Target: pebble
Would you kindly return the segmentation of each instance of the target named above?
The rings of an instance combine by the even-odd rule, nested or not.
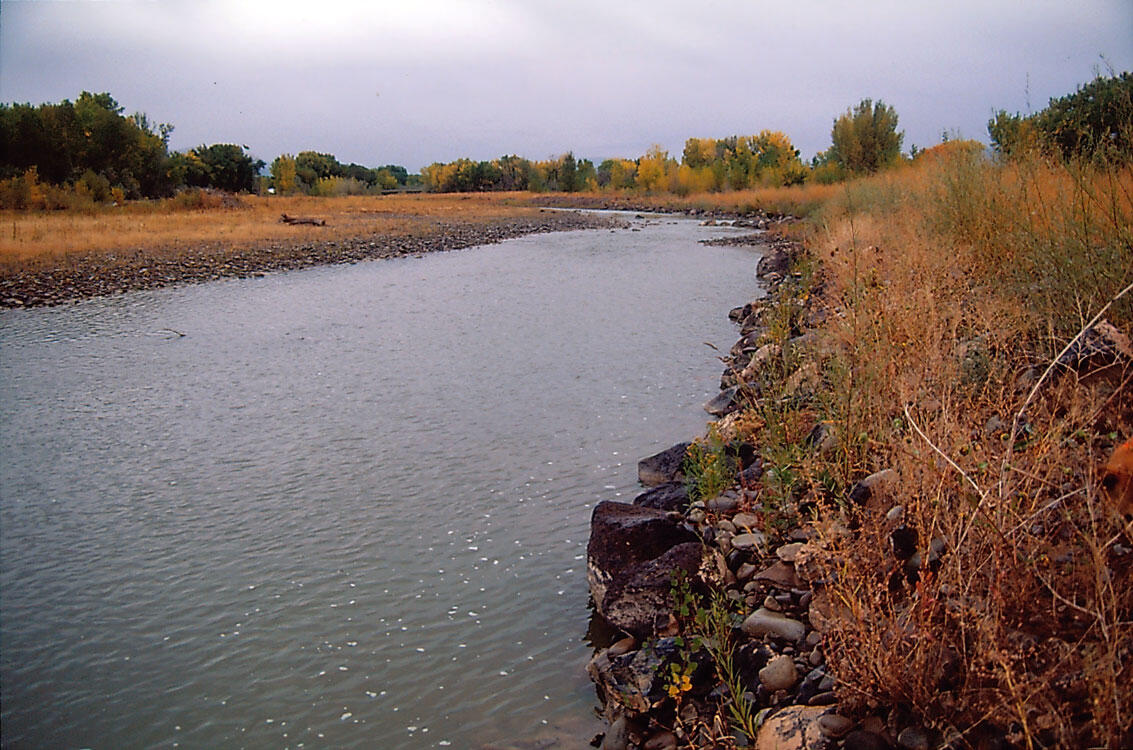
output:
[[[783,562],[794,562],[798,552],[803,546],[803,542],[796,542],[784,545],[776,549],[776,554]]]
[[[778,612],[783,612],[783,607],[773,596],[767,596],[763,601],[762,606],[767,609]]]
[[[628,748],[629,732],[628,722],[623,715],[613,722],[607,731],[600,746],[600,750],[625,750]]]
[[[849,733],[853,729],[854,725],[853,720],[835,713],[829,713],[821,716],[817,719],[817,725],[821,733],[827,737],[838,739]]]
[[[811,706],[815,706],[834,705],[837,701],[836,694],[832,691],[827,691],[816,694],[808,700],[807,704]]]
[[[766,546],[766,540],[763,534],[758,532],[749,532],[736,535],[731,540],[731,544],[734,549],[747,551],[745,550],[761,549]]]
[[[731,521],[727,520],[722,520],[716,523],[717,529],[721,531],[725,531],[729,533],[735,534],[737,530],[735,525]]]
[[[741,581],[747,581],[759,570],[754,564],[748,563],[744,563],[739,566],[735,572],[736,578]]]
[[[717,512],[727,512],[735,510],[739,506],[739,502],[738,498],[723,495],[712,499],[705,502],[705,507],[708,511]]]
[[[789,656],[779,655],[770,660],[766,666],[759,670],[758,676],[761,684],[770,691],[788,690],[795,685],[798,680],[798,672],[793,660]]]
[[[897,524],[903,521],[904,515],[904,507],[901,505],[894,505],[886,514],[886,520],[891,523]]]
[[[824,661],[824,655],[819,647],[815,647],[808,655],[808,662],[811,666],[816,667],[821,666]]]
[[[706,519],[706,515],[705,511],[699,508],[694,508],[688,512],[687,517],[689,521],[696,524],[703,523]]]
[[[749,531],[754,531],[758,530],[759,520],[757,516],[747,513],[737,513],[731,520],[734,525],[738,528],[743,528]]]
[[[932,744],[931,738],[926,730],[920,727],[914,726],[909,726],[902,730],[897,737],[898,746],[904,750],[930,750]]]
[[[798,641],[804,639],[806,632],[806,628],[801,622],[764,608],[760,608],[745,619],[741,626],[742,631],[749,636],[758,637],[768,635],[792,641]]]

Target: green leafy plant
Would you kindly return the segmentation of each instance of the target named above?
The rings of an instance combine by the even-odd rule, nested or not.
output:
[[[727,445],[720,433],[718,428],[714,422],[709,426],[707,435],[694,441],[687,450],[683,468],[689,497],[692,501],[709,499],[717,496],[733,483],[735,467],[727,451]]]

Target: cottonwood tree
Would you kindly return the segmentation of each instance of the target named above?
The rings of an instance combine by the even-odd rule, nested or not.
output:
[[[875,102],[867,98],[835,119],[832,131],[833,146],[828,152],[830,158],[842,167],[846,172],[860,174],[874,172],[898,162],[904,133],[897,131],[898,117],[894,109],[880,101]]]

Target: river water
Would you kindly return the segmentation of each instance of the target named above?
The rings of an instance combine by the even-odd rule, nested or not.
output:
[[[214,747],[583,747],[597,729],[594,692],[585,675],[587,614],[585,550],[591,509],[599,499],[630,499],[636,491],[636,460],[703,429],[702,403],[716,393],[721,366],[706,341],[726,350],[737,334],[725,311],[757,294],[754,248],[703,246],[696,240],[738,231],[654,216],[627,229],[541,235],[460,251],[135,293],[56,308],[0,312],[0,685],[3,746],[43,748]]]

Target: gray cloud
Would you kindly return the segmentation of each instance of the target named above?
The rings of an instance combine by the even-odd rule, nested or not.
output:
[[[654,142],[676,153],[689,136],[716,137],[775,129],[786,131],[806,157],[828,146],[832,118],[864,97],[880,98],[897,108],[907,144],[932,145],[945,130],[984,139],[986,120],[994,109],[1034,110],[1090,78],[1104,56],[1118,71],[1133,68],[1133,8],[1126,0],[1011,2],[766,2],[516,1],[318,2],[179,2],[159,0],[152,2],[4,2],[0,12],[0,100],[57,101],[85,90],[110,91],[125,107],[177,125],[171,144],[178,149],[211,142],[247,143],[260,158],[311,148],[367,164],[400,163],[415,169],[429,162],[467,156],[483,160],[511,152],[538,159],[567,151],[591,158],[639,155]]]

